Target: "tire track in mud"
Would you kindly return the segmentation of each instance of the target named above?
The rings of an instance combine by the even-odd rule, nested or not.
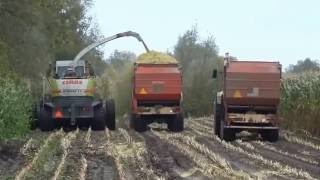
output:
[[[147,132],[142,134],[145,140],[149,157],[151,157],[151,161],[152,165],[157,171],[156,173],[160,176],[164,176],[165,179],[210,179],[206,176],[199,171],[195,168],[194,169],[195,165],[189,157],[178,151],[177,147],[162,140],[151,132]],[[170,133],[169,131],[165,133]]]
[[[129,129],[128,121],[122,121],[122,125],[128,135],[129,135],[133,142],[138,142],[143,144],[145,151],[143,159],[141,163],[143,163],[145,167],[152,170],[153,176],[152,174],[151,179],[208,179],[208,177],[204,176],[200,171],[195,168],[193,161],[182,153],[178,151],[176,147],[162,140],[149,131],[143,133],[139,133],[130,128]],[[162,125],[157,125],[162,127]]]
[[[320,177],[320,168],[318,164],[313,164],[318,162],[313,161],[309,161],[304,159],[299,156],[293,156],[295,155],[289,153],[285,153],[282,151],[277,151],[277,149],[271,149],[265,144],[261,142],[244,142],[238,141],[235,143],[240,144],[245,146],[253,152],[260,154],[269,159],[275,161],[277,161],[281,159],[281,163],[284,164],[297,168],[309,173],[311,176],[316,177]]]
[[[48,133],[44,133],[40,131],[36,130],[34,132],[29,134],[25,139],[25,140],[20,141],[14,140],[16,141],[1,142],[0,145],[0,179],[14,179],[15,174],[20,173],[17,171],[19,171],[29,163],[33,160],[32,159],[39,150],[42,145],[49,135]]]
[[[180,133],[169,133],[157,131],[152,132],[162,140],[165,141],[174,146],[182,153],[193,161],[194,166],[202,173],[210,178],[219,179],[248,179],[249,175],[242,172],[237,172],[230,168],[229,164],[222,157],[218,156],[205,146],[195,141],[194,137],[190,136],[186,132]]]
[[[307,153],[297,149],[292,149],[292,150],[286,146],[279,148],[279,147],[281,143],[276,143],[278,144],[268,142],[258,141],[250,141],[252,142],[247,142],[249,143],[253,146],[255,147],[257,146],[261,148],[264,148],[275,153],[282,154],[280,155],[287,156],[296,160],[303,161],[301,162],[307,163],[311,165],[318,166],[319,164],[319,162],[311,156],[307,155],[309,154]]]
[[[120,174],[120,179],[163,179],[163,176],[158,176],[155,172],[156,170],[152,167],[150,158],[148,155],[145,142],[143,137],[138,133],[131,130],[127,130],[128,128],[124,123],[123,126],[115,131],[110,131],[111,136],[110,141],[111,152],[115,158],[118,166],[118,170]]]
[[[304,159],[304,161],[313,162],[312,164],[319,165],[320,163],[320,145],[314,143],[314,140],[310,139],[310,135],[306,135],[305,138],[299,138],[301,137],[294,135],[291,131],[289,135],[285,129],[284,131],[280,131],[280,136],[281,136],[277,142],[273,143],[266,142],[264,143],[268,146],[273,149],[277,149],[279,153],[284,152],[281,154],[285,155],[290,156],[291,159],[294,156],[299,159]],[[207,126],[200,121],[195,121],[192,123],[196,123],[196,125],[202,129],[208,129],[213,135],[213,130],[210,130],[210,127]],[[254,139],[250,138],[255,141],[258,139]],[[311,138],[316,139],[315,137],[311,137]]]
[[[265,158],[265,154],[260,154],[256,152],[253,152],[249,149],[245,149],[245,148],[233,143],[233,144],[222,141],[217,137],[213,135],[213,130],[212,133],[212,138],[209,138],[209,142],[217,142],[223,145],[224,148],[229,149],[232,151],[237,151],[231,154],[235,154],[236,153],[239,157],[239,154],[249,157],[255,161],[250,161],[258,163],[256,167],[259,167],[263,165],[267,167],[268,171],[261,171],[267,174],[271,175],[280,176],[276,178],[286,178],[287,175],[291,175],[287,177],[296,178],[312,178],[309,174],[309,173],[304,171],[300,171],[294,167],[291,167],[285,164],[283,164],[277,161],[279,159],[272,161],[267,158]],[[193,129],[198,129],[195,131],[201,131],[201,133],[205,134],[206,132],[202,131],[207,129],[208,127],[204,128],[202,127],[203,125],[198,122],[197,123],[193,122],[190,123],[194,125]],[[231,159],[229,162],[230,162],[231,164],[235,162]],[[205,135],[208,137],[211,135],[207,134]],[[219,148],[218,144],[215,148]],[[242,162],[238,164],[242,165]],[[285,171],[282,170],[284,169]]]
[[[88,130],[92,132],[90,134],[86,136],[86,141],[88,142],[84,156],[84,158],[79,157],[82,163],[82,165],[86,166],[86,169],[81,173],[85,173],[85,179],[90,180],[99,180],[110,179],[110,180],[114,179],[118,179],[118,175],[116,169],[114,159],[107,154],[106,150],[108,139],[105,131],[91,131],[90,129]],[[80,174],[80,177],[84,176]]]
[[[85,143],[85,138],[88,131],[84,131],[78,130],[79,131],[76,135],[75,139],[70,143],[70,147],[68,151],[68,153],[65,158],[65,161],[63,166],[57,179],[76,179],[80,176],[79,173],[81,170],[81,157],[83,156],[85,149],[86,141]]]

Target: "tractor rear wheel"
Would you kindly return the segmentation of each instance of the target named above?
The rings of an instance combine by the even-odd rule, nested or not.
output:
[[[108,129],[112,130],[115,130],[116,128],[115,111],[115,103],[113,99],[111,99],[106,101],[106,124],[108,128]]]
[[[39,114],[39,121],[38,119],[39,128],[43,131],[50,131],[54,130],[56,125],[55,126],[55,121],[53,119],[51,114],[53,113],[51,111],[44,108],[41,108]]]
[[[104,108],[100,107],[100,108],[94,110],[94,118],[92,120],[91,126],[92,130],[97,131],[105,130],[105,119],[106,113]]]

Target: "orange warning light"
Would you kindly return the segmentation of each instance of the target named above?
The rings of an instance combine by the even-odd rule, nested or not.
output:
[[[62,118],[63,116],[62,112],[59,110],[58,109],[55,113],[55,118]]]

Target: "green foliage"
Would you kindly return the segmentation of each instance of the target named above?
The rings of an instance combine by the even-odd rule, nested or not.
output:
[[[29,130],[32,105],[32,100],[30,91],[26,88],[25,84],[18,80],[16,76],[10,75],[6,75],[0,72],[0,133],[0,139],[17,138],[21,137],[26,134]]]
[[[104,98],[102,99],[114,98],[116,103],[116,112],[118,115],[122,115],[126,113],[130,112],[131,98],[131,93],[132,89],[131,89],[133,70],[133,60],[135,59],[135,55],[129,52],[125,52],[115,51],[108,59],[109,64],[105,71],[99,79],[98,84],[98,88],[99,94]]]
[[[33,97],[38,97],[42,95],[41,75],[44,75],[50,63],[60,59],[73,59],[78,52],[85,47],[100,38],[99,32],[87,12],[91,5],[91,0],[76,1],[72,0],[56,0],[52,1],[44,0],[31,1],[25,0],[14,1],[10,0],[1,0],[0,5],[0,105],[0,138],[12,138],[21,136],[27,132],[29,124],[31,104],[31,91]],[[87,60],[92,64],[98,75],[102,73],[106,67],[106,63],[102,61],[102,53],[97,50],[93,50],[83,58]],[[15,74],[14,77],[4,76],[4,74]]]
[[[183,105],[185,113],[195,116],[206,115],[212,113],[213,99],[217,91],[221,89],[221,79],[215,80],[212,79],[212,73],[214,68],[220,71],[223,69],[223,60],[217,54],[217,47],[214,41],[214,37],[209,37],[205,40],[201,41],[196,28],[193,28],[185,33],[183,36],[179,37],[178,42],[174,50],[174,55],[179,62],[182,67],[183,75]]]
[[[301,74],[294,77],[288,78],[282,81],[281,107],[281,114],[284,119],[282,125],[286,128],[297,130],[298,129],[303,129],[308,131],[316,135],[320,135],[320,129],[319,131],[320,123],[319,117],[320,115],[320,72],[306,72],[308,73]]]
[[[299,60],[296,65],[289,65],[289,66],[286,71],[289,73],[300,73],[308,71],[319,71],[320,69],[320,65],[318,61],[316,60],[312,60],[309,58],[304,59],[306,60]]]
[[[93,24],[91,17],[86,14],[91,4],[91,0],[78,1],[68,0],[58,0],[50,1],[44,0],[32,1],[24,0],[18,1],[6,0],[2,0],[0,4],[0,58],[1,68],[5,62],[9,69],[30,82],[29,84],[32,88],[33,95],[38,97],[41,93],[41,74],[45,74],[49,63],[59,59],[73,59],[78,52],[83,48],[100,37],[99,33],[96,26],[92,26]],[[102,61],[102,55],[97,49],[85,56],[85,59],[90,61],[99,75],[104,71],[105,65]]]

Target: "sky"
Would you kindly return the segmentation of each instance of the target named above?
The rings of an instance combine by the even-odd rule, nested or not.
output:
[[[196,25],[198,29],[201,39],[205,40],[208,36],[213,36],[219,49],[219,54],[223,55],[227,52],[241,60],[256,60],[279,61],[286,67],[290,64],[294,64],[299,60],[309,57],[312,59],[320,59],[320,1],[316,0],[221,0],[199,0],[195,1],[179,0],[134,0],[116,0],[112,1],[102,0],[93,0],[93,5],[90,10],[90,15],[93,16],[103,36],[107,37],[117,33],[130,30],[138,32],[146,42],[150,49],[164,52],[173,50],[179,36],[183,35],[189,29]],[[101,48],[107,58],[114,50],[129,51],[139,54],[144,52],[143,46],[133,38],[124,38],[110,42]]]

